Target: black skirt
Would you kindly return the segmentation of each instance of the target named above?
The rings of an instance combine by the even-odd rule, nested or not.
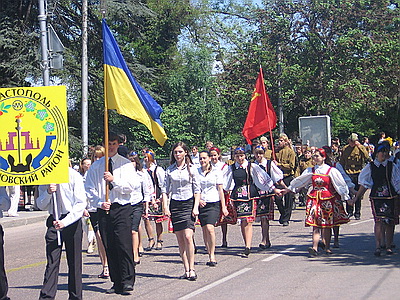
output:
[[[173,227],[174,232],[183,230],[188,228],[194,230],[195,219],[192,215],[192,211],[194,206],[194,198],[189,198],[191,199],[181,201],[173,200],[173,198],[170,202],[170,207],[171,219]]]
[[[143,212],[143,204],[144,203],[140,202],[132,206],[132,231],[138,232],[139,226]]]
[[[210,202],[212,203],[207,203],[204,207],[200,207],[199,210],[199,218],[201,226],[206,226],[204,225],[210,224],[215,225],[217,222],[219,217],[220,207],[220,202]]]

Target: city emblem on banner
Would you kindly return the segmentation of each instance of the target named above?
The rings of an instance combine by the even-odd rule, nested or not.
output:
[[[48,86],[44,87],[26,87],[0,88],[0,122],[2,126],[0,133],[0,186],[21,185],[33,185],[68,182],[68,168],[69,164],[68,153],[68,134],[66,100],[66,86]]]

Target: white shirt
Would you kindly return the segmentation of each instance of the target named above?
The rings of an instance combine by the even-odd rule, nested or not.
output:
[[[132,199],[132,200],[131,204],[134,205],[139,203],[143,201],[146,202],[150,202],[151,198],[150,198],[152,193],[154,192],[154,188],[150,176],[146,170],[141,170],[143,171],[137,171],[138,176],[139,174],[140,180],[136,182],[137,184],[135,185],[131,195]]]
[[[224,179],[226,177],[229,167],[227,164],[221,161],[218,161],[216,164],[212,164],[211,162],[213,169],[214,167],[222,171]]]
[[[223,183],[223,176],[222,171],[214,167],[212,167],[211,171],[207,174],[203,172],[201,167],[197,169],[199,174],[200,180],[201,193],[201,197],[200,199],[208,203],[219,202],[220,200],[217,185],[222,185]]]
[[[55,219],[59,219],[62,214],[68,214],[62,221],[65,226],[67,226],[79,220],[83,215],[84,210],[86,206],[86,200],[83,179],[81,175],[71,168],[69,168],[69,183],[62,183],[57,185],[57,192],[50,194],[48,192],[49,185],[39,185],[39,195],[36,201],[38,208],[42,210],[47,210]],[[54,194],[58,216],[54,216],[54,207],[53,196]]]
[[[338,162],[335,164],[335,168],[340,172],[344,179],[349,189],[351,188],[355,188],[355,184],[353,183],[351,179],[345,171],[342,165]]]
[[[329,168],[332,168],[328,174],[331,180],[332,184],[336,191],[341,197],[342,200],[346,200],[350,199],[349,194],[349,190],[347,185],[342,175],[337,169],[326,164],[322,164],[321,166],[315,165],[313,174],[312,167],[306,168],[301,175],[293,179],[289,185],[288,189],[294,192],[299,189],[308,185],[312,184],[312,176],[315,172],[315,174],[322,174],[320,175],[326,174]]]
[[[138,189],[141,185],[141,180],[130,160],[117,154],[112,157],[113,171],[113,175],[114,179],[112,183],[113,187],[109,192],[109,199],[111,203],[118,203],[121,205],[132,204],[133,200],[131,194],[134,189]],[[86,195],[90,203],[89,208],[101,208],[102,203],[105,202],[105,197],[106,181],[104,180],[105,164],[106,159],[103,157],[93,163],[87,172],[85,184]]]
[[[154,176],[155,175],[156,177],[158,182],[158,186],[161,190],[161,188],[164,184],[165,178],[165,172],[163,168],[154,164],[152,164],[148,170],[152,172],[152,173],[155,172]],[[156,188],[154,185],[153,188],[152,197],[156,198]],[[151,184],[153,185],[151,177],[150,178]]]
[[[10,209],[11,203],[11,199],[10,199],[8,194],[6,190],[6,187],[2,186],[0,188],[0,218],[4,217],[2,211],[7,211]]]
[[[193,164],[196,168],[200,167],[199,154],[198,152],[196,155],[197,156],[193,156],[191,153],[191,159]]]
[[[275,187],[271,178],[267,173],[256,164],[252,163],[250,169],[251,176],[255,185],[262,191],[272,192]],[[233,178],[232,166],[229,166],[225,180],[224,190],[229,191],[233,190],[235,184]],[[241,167],[247,170],[248,162],[246,159]],[[236,168],[239,168],[240,166],[236,161],[235,164]]]
[[[191,176],[189,178],[188,166],[185,164],[182,169],[178,169],[175,162],[174,164],[167,168],[166,173],[165,181],[162,187],[162,193],[167,193],[165,194],[170,195],[170,199],[180,201],[187,200],[193,197],[195,193],[200,194],[200,182],[197,169],[192,165],[190,167],[190,172]]]
[[[364,167],[359,175],[358,180],[359,184],[363,186],[368,189],[372,189],[373,183],[371,172],[371,167],[369,162],[365,167]],[[400,193],[400,169],[398,164],[393,163],[391,182],[395,190],[399,195]],[[380,163],[376,158],[373,162],[378,168],[381,164],[386,167],[388,162],[390,159],[384,161],[384,162]]]
[[[283,179],[283,174],[282,170],[278,167],[274,161],[271,161],[270,176],[274,184]],[[261,162],[261,164],[264,167],[266,172],[267,172],[267,159],[263,159]],[[254,162],[258,165],[261,165],[258,162],[259,161]]]

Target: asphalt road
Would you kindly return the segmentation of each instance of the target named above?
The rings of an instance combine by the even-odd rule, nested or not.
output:
[[[229,226],[228,241],[229,249],[217,248],[218,265],[214,268],[205,265],[208,259],[204,251],[201,228],[196,228],[196,241],[200,249],[196,257],[196,270],[199,276],[197,281],[193,282],[177,279],[183,272],[175,236],[169,233],[164,235],[164,250],[147,252],[136,269],[137,273],[135,289],[131,296],[108,295],[104,294],[105,289],[111,287],[111,281],[96,278],[101,271],[101,265],[96,254],[88,254],[83,250],[83,269],[84,299],[115,299],[120,298],[153,299],[343,299],[398,299],[400,292],[398,281],[400,277],[399,260],[400,254],[376,258],[373,254],[374,249],[373,222],[368,201],[363,201],[361,221],[352,220],[341,228],[340,248],[335,250],[332,256],[320,256],[309,259],[307,249],[311,244],[311,230],[304,227],[304,209],[300,208],[294,211],[289,227],[283,227],[272,221],[271,232],[272,248],[260,252],[257,247],[261,236],[259,222],[254,227],[253,248],[249,258],[242,258],[238,254],[243,248],[239,225]],[[42,283],[45,265],[44,235],[45,231],[44,220],[32,224],[5,228],[6,269],[10,287],[9,296],[13,299],[37,299]],[[59,279],[57,299],[67,299],[67,272],[65,255],[63,255]],[[218,245],[220,245],[220,230],[216,229]],[[400,246],[398,232],[395,237],[395,242]]]

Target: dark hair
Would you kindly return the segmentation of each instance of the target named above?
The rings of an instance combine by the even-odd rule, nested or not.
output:
[[[326,145],[327,146],[323,146],[322,148],[325,152],[325,163],[328,165],[332,166],[333,164],[333,163],[330,157],[330,154],[332,154],[332,150],[331,147],[330,147]]]
[[[202,153],[206,153],[208,157],[211,157],[210,151],[202,150],[204,151],[199,152],[199,157]],[[206,174],[205,175],[209,174],[212,169],[212,165],[210,162],[209,165],[206,171]]]
[[[138,155],[133,155],[135,156],[129,156],[129,160],[132,162],[135,162],[135,167],[136,171],[142,171],[143,168],[139,158]]]
[[[83,176],[85,172],[84,172],[83,168],[83,164],[85,160],[88,160],[92,162],[92,160],[90,158],[86,157],[82,159],[81,160],[79,164],[79,173]]]
[[[192,176],[190,169],[190,165],[192,165],[193,164],[191,158],[189,154],[189,149],[185,143],[183,142],[178,142],[174,145],[173,145],[170,156],[170,163],[171,165],[177,162],[174,156],[174,151],[177,147],[181,146],[186,154],[185,157],[185,161],[189,175],[189,179],[191,180]]]
[[[171,150],[170,159],[170,163],[171,165],[177,162],[174,156],[174,151],[177,147],[181,146],[186,154],[185,157],[185,162],[188,166],[191,164],[193,164],[189,154],[189,149],[186,144],[182,142],[179,142],[174,145],[173,146]]]
[[[127,138],[126,139],[126,135],[125,134],[119,133],[118,136],[118,142],[121,143],[125,143]]]
[[[116,133],[112,132],[109,132],[108,135],[108,141],[119,141],[119,137]],[[105,143],[105,139],[103,139],[104,144]]]

